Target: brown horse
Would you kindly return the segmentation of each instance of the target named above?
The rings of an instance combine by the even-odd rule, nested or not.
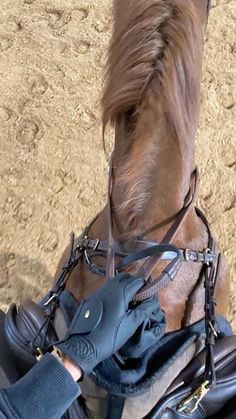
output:
[[[140,237],[149,240],[160,242],[182,208],[191,183],[191,175],[195,168],[195,140],[198,123],[204,39],[208,13],[208,0],[114,0],[114,27],[109,54],[102,102],[104,131],[110,121],[115,127],[115,144],[113,158],[113,186],[111,195],[112,207],[113,233],[116,240],[125,240]],[[182,267],[173,282],[159,292],[161,307],[165,311],[168,331],[173,331],[204,317],[204,283],[200,278],[201,263],[183,263]],[[173,244],[181,248],[201,250],[208,248],[208,234],[204,224],[192,205],[173,240]],[[93,291],[103,283],[104,278],[91,272],[81,260],[67,283],[67,289],[79,300]],[[216,287],[217,309],[218,314],[226,314],[228,305],[229,279],[225,263],[221,261]],[[89,237],[106,240],[108,236],[107,208],[105,208],[93,223],[89,231]],[[66,249],[58,268],[58,272],[65,262],[68,253]],[[155,267],[153,275],[159,276],[161,263]],[[96,255],[95,262],[105,265],[104,259]],[[131,265],[130,271],[135,272],[137,266]]]

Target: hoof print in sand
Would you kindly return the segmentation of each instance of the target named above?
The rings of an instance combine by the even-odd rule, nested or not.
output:
[[[223,163],[225,167],[232,169],[235,169],[236,167],[236,157],[235,150],[230,150],[229,148],[228,152],[224,149],[223,151],[222,149],[221,158]]]
[[[33,120],[24,120],[19,126],[16,134],[16,138],[17,142],[24,146],[28,146],[31,148],[35,148],[36,143],[39,137],[40,131],[38,123]]]
[[[29,91],[33,96],[42,95],[45,93],[48,88],[48,83],[47,81],[42,74],[38,74],[34,75],[28,79],[29,87]]]
[[[108,31],[108,27],[109,28],[107,23],[100,21],[96,21],[93,26],[94,26],[95,30],[99,33],[104,33]]]
[[[48,21],[48,26],[52,29],[59,29],[68,24],[71,19],[71,14],[64,11],[53,9],[47,9],[46,11],[48,15],[47,19]]]
[[[233,161],[228,163],[228,167],[232,169],[232,168],[236,168],[236,160]]]
[[[16,206],[13,214],[13,218],[19,223],[25,223],[32,217],[33,213],[33,207],[28,203],[26,203],[22,201]]]
[[[14,16],[10,16],[8,20],[6,25],[7,29],[7,31],[15,33],[18,32],[22,30],[22,26],[20,21],[15,18]]]
[[[86,129],[90,128],[95,125],[96,121],[96,116],[91,110],[87,109],[83,110],[80,110],[78,113],[78,115],[80,119],[81,123]]]
[[[91,44],[87,41],[81,41],[83,40],[76,42],[74,45],[74,50],[77,54],[84,55],[88,53],[91,47]]]
[[[77,20],[82,21],[88,18],[89,12],[90,11],[86,8],[80,7],[82,8],[80,8],[74,12],[76,14]]]
[[[236,207],[236,196],[234,197],[227,203],[225,203],[223,210],[223,212],[228,212],[235,209]]]
[[[226,167],[227,167],[231,169],[235,169],[236,167],[236,161],[233,155],[230,160],[230,157],[227,158],[229,159],[225,159],[224,163]]]
[[[12,47],[13,43],[13,37],[9,35],[0,35],[0,53],[7,50]]]
[[[10,119],[12,115],[12,111],[6,107],[4,106],[0,106],[0,122],[6,122]]]
[[[41,248],[47,253],[53,252],[58,245],[58,242],[59,240],[57,232],[49,229],[42,232],[38,240],[38,244],[40,248]]]

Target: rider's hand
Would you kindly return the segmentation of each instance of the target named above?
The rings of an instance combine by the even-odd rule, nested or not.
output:
[[[136,305],[132,305],[133,298],[144,284],[144,279],[137,279],[126,273],[122,273],[111,279],[101,288],[81,303],[76,313],[66,336],[64,340],[55,344],[58,349],[66,355],[80,367],[84,373],[89,374],[99,363],[108,358],[122,347],[142,323],[156,309],[156,299],[154,298]]]

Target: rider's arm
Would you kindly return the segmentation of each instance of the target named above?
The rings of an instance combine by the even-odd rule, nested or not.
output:
[[[135,278],[126,273],[122,273],[108,281],[105,285],[85,300],[79,305],[66,336],[62,341],[54,342],[51,346],[62,353],[64,365],[52,354],[47,354],[32,368],[30,372],[9,389],[0,392],[0,418],[15,419],[29,419],[33,418],[42,419],[57,419],[62,416],[71,404],[80,394],[79,386],[75,382],[82,374],[86,375],[91,373],[99,363],[110,357],[124,345],[140,326],[156,309],[157,299],[149,299],[139,304],[133,304],[133,298],[144,284],[144,280],[140,278]]]
[[[0,390],[0,418],[15,419],[30,419],[35,418],[40,419],[51,418],[58,418],[62,416],[72,403],[80,394],[80,389],[78,385],[75,381],[79,379],[81,375],[81,371],[76,367],[67,359],[63,360],[64,365],[54,356],[50,354],[46,354],[26,375],[10,388],[5,390]]]

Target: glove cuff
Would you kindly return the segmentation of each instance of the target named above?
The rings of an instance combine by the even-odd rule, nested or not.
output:
[[[90,342],[86,340],[86,338],[75,336],[71,336],[71,337],[62,342],[56,344],[55,347],[59,349],[63,354],[67,356],[77,365],[81,368],[84,374],[89,375],[98,364],[96,355],[96,351],[93,346]]]

